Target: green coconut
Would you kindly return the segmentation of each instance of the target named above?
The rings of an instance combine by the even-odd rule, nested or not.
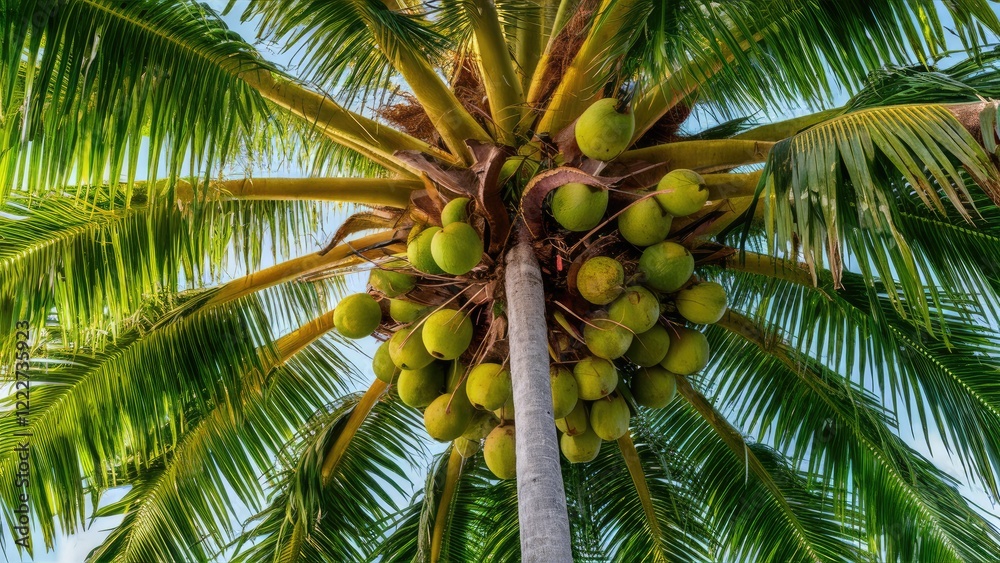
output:
[[[430,436],[436,440],[444,442],[453,440],[460,437],[465,431],[471,422],[474,410],[465,397],[459,393],[440,395],[429,404],[424,412],[424,425]]]
[[[513,421],[515,417],[514,402],[512,394],[505,403],[500,407],[494,410],[493,413],[499,420],[506,421]]]
[[[440,309],[427,316],[423,323],[423,341],[428,353],[436,358],[448,360],[458,358],[470,346],[473,335],[473,326],[471,321],[465,313],[452,309]]]
[[[664,241],[645,248],[640,257],[638,264],[638,270],[644,277],[644,284],[655,290],[670,293],[677,291],[688,281],[694,270],[694,258],[690,251],[682,245],[668,241]]]
[[[484,459],[489,470],[499,479],[512,479],[516,477],[516,457],[515,430],[513,425],[497,426],[486,438],[483,448]]]
[[[566,416],[560,419],[556,419],[555,422],[557,429],[567,435],[573,436],[582,434],[589,429],[589,415],[584,401],[579,400],[572,411]]]
[[[585,342],[590,352],[598,357],[611,360],[622,356],[628,350],[633,338],[633,334],[628,328],[608,319],[606,314],[601,313],[584,325],[583,333]]]
[[[598,305],[604,305],[611,302],[620,295],[624,287],[624,271],[622,265],[615,259],[603,256],[598,256],[589,259],[583,263],[576,275],[576,287],[581,296],[591,303]]]
[[[400,373],[400,368],[395,365],[392,360],[389,353],[389,342],[385,341],[377,348],[373,357],[372,366],[373,372],[377,378],[387,383],[392,383]]]
[[[471,200],[465,197],[459,197],[448,202],[443,209],[441,213],[442,228],[452,223],[459,222],[467,222],[469,215],[469,204]]]
[[[550,383],[553,402],[553,415],[555,419],[559,419],[569,415],[575,407],[578,401],[579,394],[577,382],[571,370],[561,366],[550,366]]]
[[[492,413],[484,411],[477,411],[474,415],[472,420],[462,436],[468,440],[478,442],[483,439],[498,425],[499,421]]]
[[[418,320],[427,309],[426,305],[419,304],[399,299],[390,299],[389,313],[391,318],[401,323],[409,323]]]
[[[616,440],[627,433],[631,414],[624,398],[619,395],[614,395],[591,403],[589,421],[590,427],[601,439],[609,441]]]
[[[660,325],[654,325],[650,330],[635,335],[630,346],[625,355],[630,360],[637,365],[643,367],[653,366],[659,364],[667,354],[670,344],[670,336],[666,328]]]
[[[608,205],[609,195],[608,191],[599,187],[594,187],[579,183],[568,183],[554,190],[550,205],[552,214],[556,221],[564,228],[570,231],[578,232],[589,231],[598,225],[603,218]]]
[[[389,340],[389,354],[394,364],[402,369],[420,369],[430,364],[434,359],[425,348],[422,336],[422,327],[406,327],[398,329]]]
[[[467,366],[461,361],[456,359],[450,363],[446,380],[446,392],[451,393],[459,388],[464,395],[467,382],[466,373]]]
[[[677,311],[686,319],[695,324],[713,324],[719,321],[727,311],[728,303],[726,291],[720,284],[713,282],[699,282],[679,292],[675,300]]]
[[[585,463],[595,460],[600,451],[602,440],[594,431],[589,430],[578,435],[563,434],[560,438],[560,448],[563,454],[570,463]]]
[[[431,247],[434,236],[443,229],[439,227],[433,226],[422,230],[414,237],[409,242],[407,246],[407,257],[412,267],[417,270],[424,273],[434,275],[440,275],[446,273],[436,262],[433,256]]]
[[[617,225],[621,236],[631,244],[642,247],[649,246],[664,240],[669,234],[672,223],[672,218],[653,197],[635,201],[618,216]]]
[[[422,408],[427,406],[442,394],[444,387],[446,371],[446,366],[438,361],[419,369],[409,370],[403,369],[397,379],[396,389],[402,403],[415,408]]]
[[[512,396],[512,386],[510,372],[501,365],[494,363],[484,363],[473,368],[469,375],[466,390],[469,401],[478,408],[491,411],[501,408]]]
[[[575,126],[575,138],[582,153],[589,158],[598,160],[607,161],[614,159],[630,146],[635,127],[635,118],[633,113],[626,108],[624,113],[618,110],[619,100],[612,98],[606,98],[597,101],[590,105],[579,117]]]
[[[618,376],[617,371],[613,363],[606,359],[595,357],[587,357],[578,362],[572,370],[578,386],[579,399],[591,401],[605,397],[614,390],[618,382]]]
[[[405,273],[393,271],[389,265],[384,267],[372,269],[369,275],[369,285],[387,297],[393,298],[406,293],[413,289],[416,284],[416,277]],[[391,264],[402,264],[402,262],[395,262]]]
[[[379,304],[373,297],[366,293],[358,293],[346,297],[339,302],[334,312],[334,324],[338,332],[347,338],[358,339],[371,335],[381,322],[382,314]]]
[[[480,442],[467,439],[463,437],[459,437],[454,440],[454,446],[455,448],[463,458],[469,458],[475,456],[478,452],[480,448]]]
[[[447,273],[454,275],[462,275],[468,272],[480,263],[484,249],[483,241],[473,227],[467,223],[461,222],[453,222],[434,234],[431,244],[431,252],[434,262]]]
[[[692,329],[681,327],[675,329],[675,333],[670,335],[671,342],[668,351],[660,365],[670,372],[681,375],[689,375],[703,369],[708,363],[710,356],[710,348],[708,340],[702,332]]]
[[[659,366],[639,369],[633,376],[630,385],[630,390],[636,402],[640,405],[651,408],[663,408],[672,400],[676,392],[676,378],[674,374]]]
[[[701,209],[708,200],[709,192],[701,175],[691,170],[685,169],[676,169],[665,175],[658,184],[657,190],[666,192],[654,196],[667,212],[674,216],[681,217],[694,213]]]
[[[608,318],[623,325],[636,334],[650,330],[656,323],[660,315],[660,304],[656,296],[646,289],[639,286],[628,287],[608,308]]]

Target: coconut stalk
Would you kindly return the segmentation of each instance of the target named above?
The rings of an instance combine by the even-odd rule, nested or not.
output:
[[[506,41],[493,0],[475,0],[465,5],[472,22],[478,50],[480,71],[499,139],[505,144],[514,145],[514,131],[521,119],[524,97],[521,81],[518,77],[508,50]]]
[[[516,417],[515,435],[518,508],[522,560],[527,563],[572,563],[571,540],[560,461],[560,452],[553,416],[545,315],[545,295],[540,268],[531,245],[522,231],[518,242],[507,255],[505,276],[506,300],[514,406]]]

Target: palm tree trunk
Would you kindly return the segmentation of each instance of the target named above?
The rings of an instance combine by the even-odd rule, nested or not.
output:
[[[531,245],[523,234],[507,256],[505,279],[514,406],[516,421],[516,463],[520,535],[522,559],[525,563],[560,563],[572,561],[570,535],[564,488],[561,474],[558,442],[553,418],[545,314],[544,292],[541,273]]]

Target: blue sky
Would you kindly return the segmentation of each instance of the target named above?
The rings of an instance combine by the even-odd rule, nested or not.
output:
[[[74,563],[82,560],[91,549],[100,544],[110,529],[118,523],[117,517],[97,520],[88,530],[69,536],[59,537],[55,551],[47,553],[41,551],[40,532],[32,534],[38,543],[34,561],[65,563]],[[949,456],[938,434],[931,434],[929,448],[922,438],[922,432],[917,432],[917,437],[912,439],[909,427],[903,427],[902,434],[914,447],[928,455],[942,468],[964,482],[964,473],[960,465]],[[225,18],[231,27],[249,41],[253,41],[256,35],[254,26],[241,23],[239,19],[243,3],[237,0],[233,13]],[[996,506],[992,506],[987,496],[983,492],[965,487],[963,491],[968,498],[982,506],[996,524],[1000,526],[1000,520],[997,516]],[[374,351],[375,343],[372,338],[359,343],[362,352],[352,352],[352,358],[359,367],[366,368],[369,364],[368,356]],[[264,44],[259,46],[268,58],[280,64],[287,65],[293,63],[294,52],[289,54],[277,53]],[[102,504],[113,502],[121,498],[125,491],[121,489],[107,492],[102,500]],[[17,561],[20,557],[12,548],[12,543],[6,542],[5,554],[11,561]],[[299,171],[289,168],[272,171],[271,175],[293,176],[299,175]],[[363,286],[363,278],[356,276],[349,280],[349,287],[359,291]],[[209,0],[208,4],[221,11],[226,5],[226,0]],[[413,476],[416,483],[422,486],[423,476],[421,471]],[[317,238],[322,240],[327,233]],[[145,171],[140,171],[139,178]],[[239,272],[233,271],[234,277]]]

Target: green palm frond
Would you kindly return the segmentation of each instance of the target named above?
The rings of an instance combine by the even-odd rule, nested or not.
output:
[[[204,4],[163,0],[76,0],[69,2],[26,0],[22,2],[6,2],[0,12],[0,27],[5,38],[0,65],[0,100],[15,113],[2,112],[5,149],[0,155],[0,200],[12,189],[28,189],[36,193],[72,183],[97,187],[125,178],[130,186],[142,164],[152,180],[158,176],[175,177],[189,165],[196,175],[210,175],[231,159],[240,139],[269,116],[269,110],[258,93],[218,62],[232,57],[265,68],[253,48],[240,39]],[[15,97],[21,61],[27,61],[27,85],[19,99]],[[146,162],[139,162],[143,140],[149,141]]]
[[[985,288],[959,275],[966,266],[931,260],[911,243],[911,235],[900,227],[898,198],[906,195],[943,215],[949,209],[956,211],[966,220],[975,224],[977,211],[972,208],[968,175],[990,195],[1000,186],[1000,175],[987,153],[949,111],[961,106],[926,105],[875,108],[844,115],[807,130],[773,146],[761,183],[764,220],[773,251],[795,258],[800,253],[811,269],[829,268],[838,284],[846,257],[854,257],[861,272],[870,280],[875,278],[900,280],[902,295],[889,294],[901,313],[930,329],[931,315],[925,292],[929,288],[958,302],[965,295],[983,294]]]
[[[977,52],[978,47],[1000,32],[1000,21],[987,1],[971,0],[940,5],[930,0],[913,1],[897,0],[875,4],[862,1],[837,2],[774,0],[766,2],[714,2],[694,0],[686,2],[657,5],[648,21],[644,39],[636,48],[635,58],[642,61],[646,77],[670,77],[659,84],[645,85],[651,94],[660,88],[667,99],[680,93],[698,92],[698,98],[724,109],[728,114],[778,109],[782,104],[803,101],[813,105],[832,99],[837,89],[859,90],[868,74],[888,64],[925,63],[944,52],[948,30],[958,33],[969,52]],[[674,75],[664,75],[664,67]]]
[[[846,515],[849,509],[863,516],[855,525],[865,533],[859,539],[869,542],[868,550],[888,561],[981,561],[999,548],[1000,531],[981,518],[956,489],[957,482],[907,445],[897,434],[897,423],[876,398],[802,352],[794,351],[774,335],[775,327],[747,322],[732,314],[709,333],[713,349],[728,351],[716,356],[709,380],[718,402],[739,423],[765,435],[799,467],[806,467],[820,479],[820,488],[830,491],[833,512]]]
[[[152,462],[151,467],[129,482],[133,487],[121,501],[98,511],[95,516],[123,514],[125,519],[89,557],[96,561],[209,560],[225,548],[235,533],[231,522],[238,516],[232,498],[257,511],[265,493],[257,477],[273,469],[274,458],[308,419],[335,396],[342,396],[357,381],[356,370],[342,355],[343,339],[329,337],[307,347],[271,373],[252,372],[244,376],[237,409],[223,403],[214,405],[208,413],[194,416],[176,446]]]
[[[33,374],[31,412],[27,428],[32,433],[33,481],[39,486],[30,507],[43,525],[46,543],[51,545],[56,514],[65,532],[74,531],[84,516],[84,492],[89,489],[103,489],[114,486],[171,448],[183,436],[190,408],[206,413],[212,404],[229,403],[231,394],[239,392],[242,373],[265,366],[268,357],[258,351],[271,342],[269,321],[250,299],[191,316],[158,330],[151,330],[152,320],[171,311],[155,312],[103,351],[51,352],[42,369],[37,365]],[[0,426],[10,431],[0,443],[0,473],[11,476],[17,471],[14,431],[20,425],[12,409],[0,418]],[[0,492],[7,503],[13,502],[14,489],[5,486]],[[108,469],[119,466],[126,474],[107,473]],[[14,403],[13,394],[4,403]]]
[[[359,397],[355,395],[341,400],[326,412],[321,412],[302,429],[298,441],[281,460],[287,467],[276,475],[270,505],[252,519],[237,548],[244,548],[233,560],[246,562],[287,561],[364,561],[376,545],[381,522],[389,515],[393,502],[392,494],[403,494],[403,488],[397,483],[406,479],[408,465],[412,463],[415,452],[410,448],[419,443],[417,429],[420,424],[413,411],[394,401],[380,401],[352,436],[328,484],[322,485],[325,459],[345,428]]]
[[[12,302],[0,319],[0,330],[11,336],[15,321],[27,320],[37,334],[58,327],[64,344],[100,348],[131,327],[130,318],[141,311],[146,304],[164,299],[167,306],[171,295],[185,288],[198,288],[232,275],[231,265],[253,272],[265,258],[280,260],[311,247],[308,235],[321,225],[324,206],[310,202],[258,201],[220,201],[188,206],[171,196],[157,196],[144,187],[136,190],[128,206],[120,195],[114,200],[99,198],[95,203],[73,197],[86,189],[72,191],[61,197],[34,199],[15,195],[0,207],[0,301]],[[5,337],[1,352],[9,351],[10,337]],[[56,326],[48,319],[54,310]]]
[[[388,101],[382,98],[391,85],[391,80],[397,73],[387,52],[406,49],[437,57],[445,46],[445,39],[431,29],[427,21],[410,13],[390,10],[382,0],[349,1],[337,2],[282,0],[254,0],[245,5],[241,18],[261,17],[257,32],[260,37],[282,42],[285,50],[300,49],[303,57],[302,72],[313,83],[337,92],[336,98],[349,105],[361,102],[377,107]],[[370,21],[377,21],[378,35],[369,26]],[[388,41],[384,50],[380,47],[382,41]],[[236,4],[231,1],[229,10]]]
[[[972,480],[997,498],[1000,485],[1000,437],[996,430],[1000,424],[1000,397],[993,383],[999,368],[993,359],[1000,350],[1000,336],[984,322],[968,323],[965,304],[942,303],[939,313],[945,324],[935,327],[934,333],[948,333],[948,342],[935,338],[899,315],[881,284],[870,286],[859,274],[845,273],[842,290],[834,291],[828,276],[822,276],[824,283],[818,288],[751,274],[732,273],[730,286],[735,303],[746,303],[753,316],[771,326],[782,326],[782,334],[797,349],[812,350],[828,367],[849,375],[852,383],[879,395],[883,403],[902,419],[908,418],[911,427],[921,429],[925,441],[929,441],[931,430],[936,428],[947,447],[958,448],[966,454],[957,458]],[[857,342],[854,346],[844,346],[843,342]]]
[[[683,460],[671,455],[666,438],[640,422],[632,429],[638,442],[633,446],[644,475],[644,483],[655,519],[651,521],[636,484],[623,458],[626,454],[617,443],[605,442],[596,460],[581,468],[579,490],[582,494],[573,501],[585,509],[578,519],[571,520],[574,526],[600,532],[597,540],[608,561],[703,561],[709,559],[708,533],[701,516],[703,508],[691,496],[689,467],[682,467]]]

